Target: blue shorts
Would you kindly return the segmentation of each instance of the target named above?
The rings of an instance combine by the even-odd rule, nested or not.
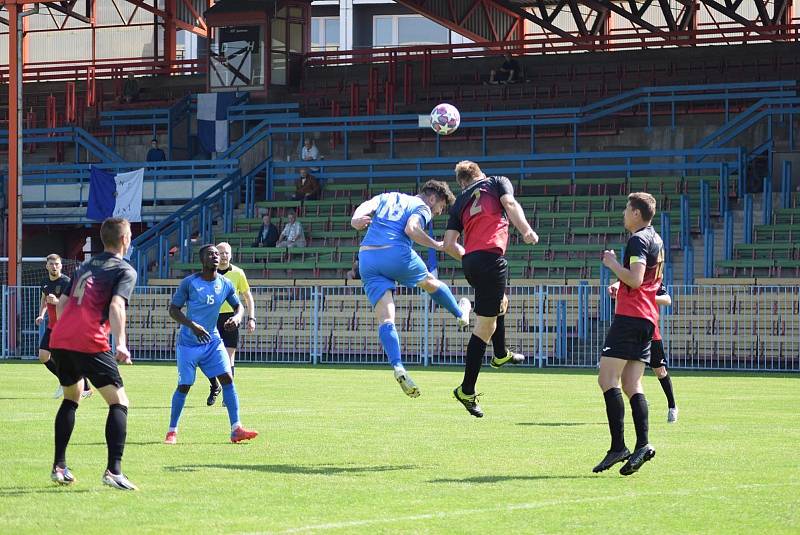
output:
[[[176,350],[179,385],[191,385],[195,383],[196,369],[198,365],[205,376],[211,378],[231,372],[229,358],[222,339],[213,339],[209,343],[197,346],[191,346],[178,344]]]
[[[387,290],[394,291],[397,283],[413,289],[420,282],[426,279],[429,274],[427,267],[418,254],[408,246],[392,246],[382,249],[359,251],[359,269],[364,289],[371,304],[375,306]]]

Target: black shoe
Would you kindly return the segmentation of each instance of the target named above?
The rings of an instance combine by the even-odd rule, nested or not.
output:
[[[615,451],[609,450],[603,460],[598,465],[593,468],[593,473],[598,473],[609,469],[617,463],[627,460],[631,455],[630,451],[626,448],[621,449],[623,450]]]
[[[626,463],[621,467],[620,472],[621,475],[626,476],[631,475],[639,470],[644,463],[650,460],[655,456],[656,452],[654,448],[649,444],[635,450]]]
[[[210,393],[207,399],[207,405],[210,406],[214,405],[218,396],[219,396],[222,391],[221,387],[210,387]]]
[[[482,418],[484,414],[478,403],[478,397],[480,394],[467,395],[463,393],[460,386],[453,390],[454,396],[466,409],[470,414],[478,418]]]

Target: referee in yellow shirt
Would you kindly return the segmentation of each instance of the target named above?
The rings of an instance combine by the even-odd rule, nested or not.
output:
[[[226,277],[232,282],[238,296],[245,306],[248,314],[245,323],[247,332],[251,334],[255,331],[256,321],[254,314],[254,300],[244,271],[230,263],[232,248],[227,242],[222,242],[217,245],[220,259],[217,272]],[[235,314],[232,308],[227,302],[221,306],[217,324],[217,328],[223,341],[230,360],[231,374],[234,375],[234,359],[239,341],[239,330],[224,330],[224,323]],[[210,386],[210,392],[207,402],[208,407],[213,405],[221,391],[221,387],[216,377],[209,378]]]

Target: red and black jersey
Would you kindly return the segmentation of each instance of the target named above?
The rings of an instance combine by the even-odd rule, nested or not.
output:
[[[61,349],[90,354],[109,351],[109,310],[112,297],[118,295],[128,301],[134,290],[137,275],[133,267],[120,257],[104,252],[81,264],[64,292],[69,298],[57,325],[52,331],[50,342],[51,348]]]
[[[64,290],[70,282],[70,278],[62,274],[62,275],[53,281],[49,276],[45,279],[40,288],[44,297],[52,293],[56,298],[60,298]],[[58,321],[56,309],[56,306],[48,303],[46,305],[48,317],[48,328],[50,329],[54,328]]]
[[[633,289],[621,281],[617,296],[616,314],[626,316],[643,318],[648,320],[656,326],[658,324],[659,312],[655,299],[661,285],[664,263],[664,253],[663,242],[661,238],[652,226],[648,226],[634,233],[629,239],[625,248],[623,267],[630,269],[631,265],[638,263],[644,263],[646,267],[642,284],[639,288]]]
[[[656,321],[654,334],[652,340],[655,341],[661,341],[662,339],[660,332],[659,325],[658,321]],[[657,296],[660,296],[668,294],[666,288],[662,282],[659,287],[656,293]]]
[[[487,251],[496,253],[501,255],[505,254],[508,241],[508,229],[509,223],[500,199],[505,194],[513,195],[513,187],[508,178],[493,176],[475,182],[462,191],[450,211],[447,230],[455,230],[464,235],[465,254],[477,251]]]

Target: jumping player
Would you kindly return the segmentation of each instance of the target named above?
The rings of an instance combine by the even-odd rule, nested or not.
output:
[[[442,243],[431,238],[425,230],[433,216],[441,214],[445,208],[453,203],[454,197],[447,183],[429,179],[422,187],[419,194],[415,196],[394,192],[381,194],[361,204],[355,211],[350,224],[358,230],[369,227],[359,250],[359,268],[365,292],[374,309],[379,324],[378,335],[384,350],[394,370],[394,376],[406,395],[417,398],[420,394],[420,389],[408,374],[403,365],[399,338],[395,324],[395,310],[393,295],[397,283],[410,288],[419,287],[428,292],[434,302],[447,309],[458,321],[459,328],[469,325],[470,302],[465,297],[457,302],[449,287],[431,274],[423,261],[412,248],[412,241],[428,248],[442,250]]]
[[[504,255],[507,247],[509,220],[522,235],[525,243],[532,245],[538,243],[538,236],[527,222],[523,209],[515,199],[512,186],[508,178],[500,176],[487,177],[476,163],[469,161],[461,161],[455,167],[456,180],[463,189],[451,210],[444,241],[444,248],[447,253],[460,260],[467,281],[475,290],[475,302],[476,324],[467,346],[463,383],[454,390],[454,397],[475,417],[483,417],[483,411],[479,405],[475,387],[489,340],[492,340],[494,355],[490,364],[496,368],[509,363],[521,364],[525,357],[506,348],[504,317],[507,306],[505,292],[507,280],[507,262]],[[464,248],[456,240],[464,233]]]

